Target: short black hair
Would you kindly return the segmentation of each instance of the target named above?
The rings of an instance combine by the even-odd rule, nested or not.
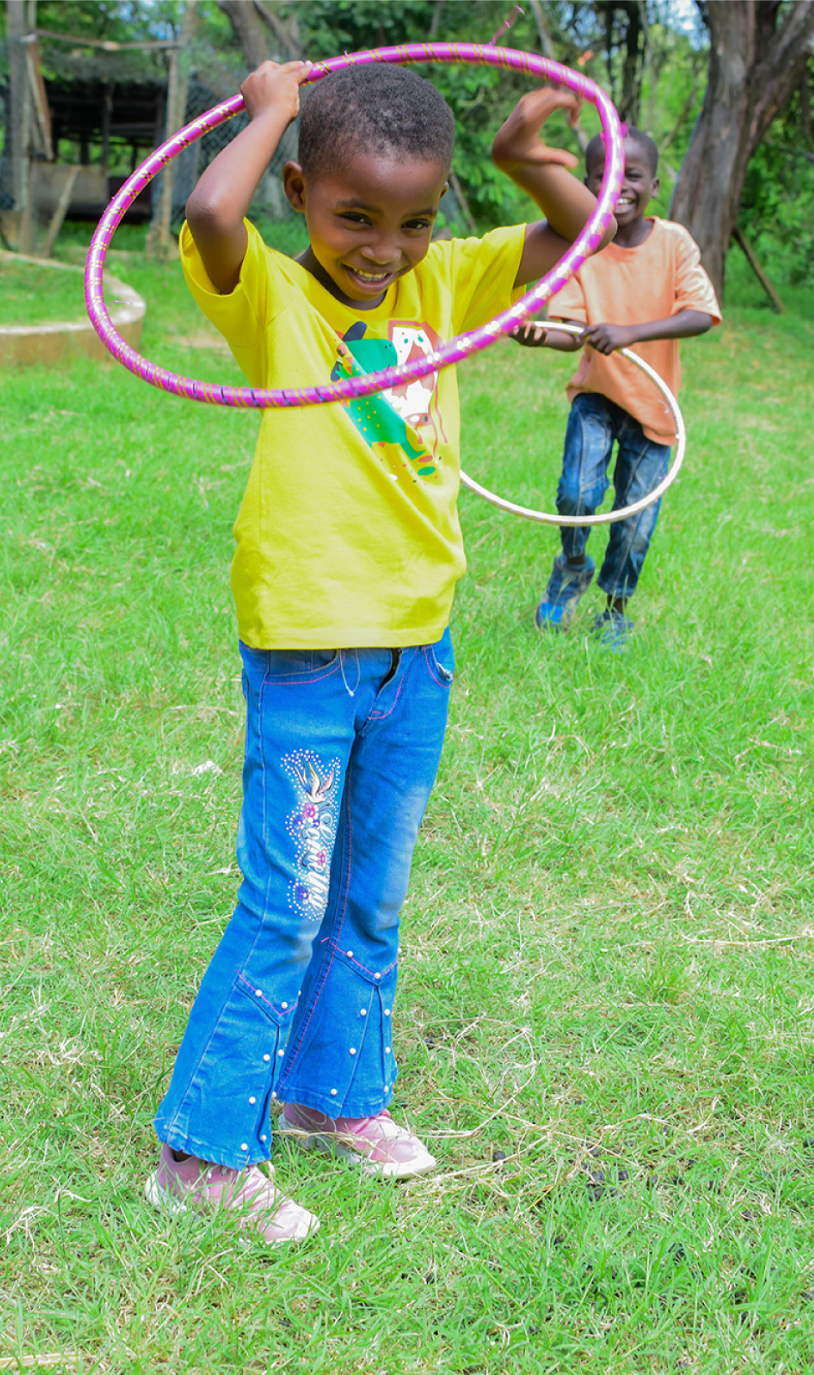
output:
[[[405,67],[380,63],[350,66],[321,79],[306,93],[300,113],[298,159],[304,173],[311,176],[341,167],[353,154],[360,151],[412,157],[441,164],[447,172],[452,162],[455,130],[453,114],[443,97],[433,84]]]
[[[622,125],[623,134],[624,138],[637,144],[644,154],[653,177],[657,175],[659,155],[657,146],[653,139],[643,131],[633,126]],[[585,151],[586,172],[590,173],[592,165],[600,154],[604,156],[606,144],[606,138],[603,132],[594,136],[587,145]]]

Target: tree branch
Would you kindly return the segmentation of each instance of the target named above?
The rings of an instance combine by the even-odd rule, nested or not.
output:
[[[254,7],[264,22],[268,25],[281,47],[288,60],[296,60],[302,57],[302,52],[296,20],[296,15],[292,15],[292,19],[290,28],[261,0],[253,0]]]
[[[787,105],[794,90],[799,84],[806,68],[809,42],[814,32],[814,0],[797,0],[771,42],[762,41],[757,51],[765,55],[758,59],[749,76],[750,103],[754,112],[752,118],[752,150],[757,147],[775,116]],[[764,4],[777,8],[776,0],[763,0]]]

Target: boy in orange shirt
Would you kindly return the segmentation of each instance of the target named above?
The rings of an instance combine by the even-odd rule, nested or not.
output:
[[[579,337],[534,324],[518,327],[513,336],[520,344],[574,351],[585,345],[579,368],[566,387],[571,406],[564,447],[563,469],[557,492],[557,510],[562,515],[592,514],[600,505],[608,486],[608,468],[614,443],[618,446],[614,471],[615,511],[652,491],[666,473],[675,436],[669,409],[647,377],[613,350],[634,347],[677,395],[680,377],[678,339],[703,333],[721,320],[718,302],[691,235],[678,224],[644,215],[649,201],[658,191],[656,144],[646,134],[629,126],[625,139],[625,174],[615,212],[619,229],[613,242],[587,262],[550,303],[549,317],[587,326]],[[634,593],[658,517],[658,501],[636,515],[612,524],[607,548],[597,581],[607,598],[607,608],[595,618],[593,632],[604,646],[616,652],[625,648],[635,624],[626,614],[627,602]],[[537,628],[564,632],[572,621],[576,605],[593,580],[595,565],[585,551],[591,527],[561,527],[562,552],[556,556],[545,594],[534,615]],[[585,185],[597,195],[605,169],[605,144],[600,134],[587,144]]]

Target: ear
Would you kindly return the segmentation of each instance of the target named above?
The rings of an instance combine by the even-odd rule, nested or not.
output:
[[[444,185],[439,197],[439,204],[441,199],[446,195],[449,189],[449,182],[447,181]]]
[[[660,188],[660,181],[658,177],[654,177],[652,183],[652,196],[655,197],[658,195]]]
[[[285,164],[282,173],[283,188],[286,196],[293,209],[301,214],[305,212],[305,178],[301,167],[297,162],[290,161]]]

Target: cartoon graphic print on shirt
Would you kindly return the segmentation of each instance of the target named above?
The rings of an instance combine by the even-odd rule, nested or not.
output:
[[[340,760],[336,760],[327,768],[309,752],[297,751],[282,758],[282,766],[296,784],[297,806],[287,819],[286,828],[296,843],[297,877],[290,886],[289,899],[292,906],[303,916],[312,921],[322,920],[327,906],[330,877],[330,861],[337,828],[337,801]]]
[[[404,467],[405,456],[415,477],[438,481],[438,428],[432,417],[432,402],[435,394],[437,374],[433,373],[412,383],[402,384],[370,397],[355,398],[346,404],[352,419],[371,447],[379,446],[383,457]],[[417,325],[413,322],[388,322],[389,339],[367,336],[367,325],[357,320],[343,337],[358,367],[352,371],[368,373],[427,356],[440,345],[440,341],[426,325]],[[347,361],[340,358],[331,373],[331,380],[336,380],[347,367]],[[428,429],[429,448],[419,429]],[[398,456],[391,451],[398,448]]]

